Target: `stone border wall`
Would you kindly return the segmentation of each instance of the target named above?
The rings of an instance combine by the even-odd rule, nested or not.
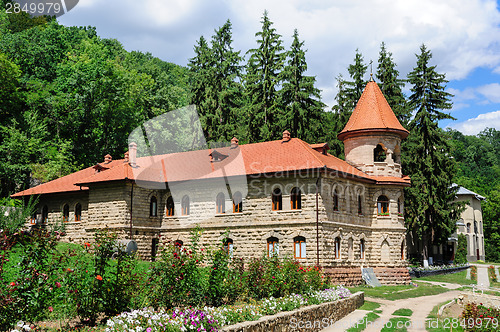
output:
[[[258,321],[248,321],[224,327],[220,330],[227,332],[267,332],[271,331],[276,332],[301,331],[320,331],[332,325],[337,321],[364,304],[364,292],[357,292],[348,298],[339,300],[334,302],[329,302],[317,305],[313,305],[286,312],[282,312],[274,315],[261,317]]]
[[[449,274],[458,272],[469,268],[472,266],[461,266],[463,267],[458,267],[449,269],[431,270],[422,271],[414,270],[413,269],[409,271],[410,276],[419,278],[422,277],[435,275],[444,274]]]

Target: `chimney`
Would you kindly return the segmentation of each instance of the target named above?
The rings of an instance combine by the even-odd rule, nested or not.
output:
[[[104,156],[104,163],[106,163],[106,164],[111,162],[112,160],[112,156],[109,154],[108,154]]]
[[[124,162],[128,163],[129,161],[129,151],[126,151],[124,155]]]
[[[287,130],[286,129],[283,133],[283,138],[282,142],[287,142],[291,140],[291,135],[289,131]]]
[[[134,167],[136,166],[136,162],[137,144],[134,142],[133,142],[129,144],[129,162],[130,166]]]
[[[239,146],[238,145],[239,140],[235,137],[234,136],[231,140],[231,148],[233,149]]]

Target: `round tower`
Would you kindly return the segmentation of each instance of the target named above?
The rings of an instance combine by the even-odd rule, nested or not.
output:
[[[387,176],[402,177],[401,162],[401,140],[407,137],[409,133],[399,122],[380,89],[374,81],[370,80],[366,86],[357,105],[344,129],[338,134],[338,138],[343,141],[346,161],[350,163],[365,173],[376,176]]]

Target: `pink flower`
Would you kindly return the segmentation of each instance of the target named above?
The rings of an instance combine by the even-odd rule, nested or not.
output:
[[[51,306],[48,307],[49,312],[53,312],[53,307]]]
[[[62,287],[60,286],[62,285],[58,282],[55,282],[55,286],[58,288]]]

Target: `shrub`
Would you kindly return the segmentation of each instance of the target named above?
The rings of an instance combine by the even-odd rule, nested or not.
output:
[[[462,321],[461,319],[462,324],[461,325],[469,331],[483,331],[487,332],[492,331],[497,331],[498,329],[500,317],[500,310],[496,308],[488,308],[480,304],[479,306],[475,303],[467,303],[461,315]]]
[[[136,278],[133,272],[136,262],[135,257],[126,253],[117,246],[117,235],[107,230],[101,230],[94,233],[95,244],[85,243],[84,248],[74,263],[73,268],[69,267],[65,269],[68,291],[76,307],[76,311],[80,317],[94,324],[100,312],[112,315],[117,314],[129,308],[131,301]]]
[[[470,273],[472,282],[473,281],[477,281],[477,267],[475,266],[471,266],[471,271]]]
[[[497,277],[495,271],[495,267],[493,266],[489,266],[488,268],[488,272],[490,280],[490,281],[495,282],[497,282]]]
[[[199,305],[205,301],[205,278],[199,266],[203,259],[202,253],[198,251],[198,244],[201,233],[201,229],[197,228],[191,232],[191,243],[189,247],[183,246],[172,242],[168,242],[163,245],[160,250],[160,257],[153,265],[151,285],[153,285],[153,292],[151,296],[154,306],[170,308],[180,306]]]
[[[454,263],[459,264],[463,264],[467,263],[467,240],[465,235],[463,234],[459,234],[458,237],[457,249],[456,251]]]

